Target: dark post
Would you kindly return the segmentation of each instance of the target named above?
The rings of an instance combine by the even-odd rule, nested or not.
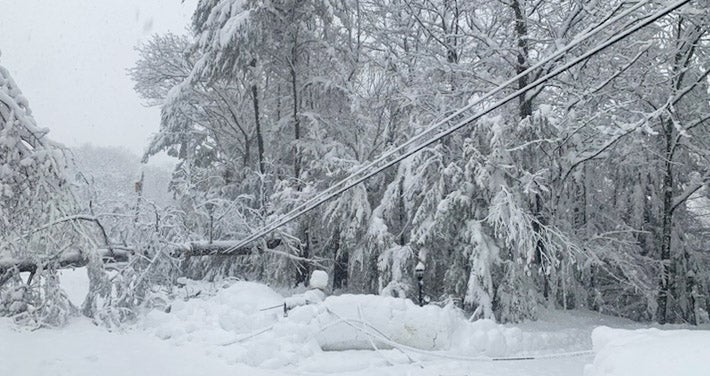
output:
[[[415,275],[418,281],[419,293],[419,305],[422,306],[424,305],[423,294],[423,279],[425,268],[424,264],[421,261],[416,265],[415,270]]]

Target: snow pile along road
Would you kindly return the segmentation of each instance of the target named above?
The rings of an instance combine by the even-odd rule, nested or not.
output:
[[[584,376],[702,376],[710,375],[710,331],[696,330],[667,330],[651,329],[629,330],[598,327],[592,333],[593,344],[596,355],[593,363],[585,367]]]
[[[156,336],[162,339],[172,339],[180,344],[185,341],[199,341],[219,343],[232,339],[235,334],[248,333],[257,328],[272,325],[279,318],[279,310],[271,311],[260,311],[261,308],[278,305],[283,302],[283,298],[278,294],[265,285],[249,282],[238,282],[218,291],[211,297],[208,286],[192,283],[186,287],[186,295],[198,295],[193,298],[172,301],[169,312],[154,310],[149,313],[143,323],[146,328],[153,328]]]
[[[568,351],[586,350],[590,347],[589,332],[573,331],[547,332],[525,331],[516,326],[500,325],[491,320],[467,321],[461,310],[451,306],[441,307],[430,305],[419,307],[410,300],[390,297],[369,295],[341,295],[327,298],[322,305],[299,307],[288,318],[310,325],[322,349],[327,351],[356,349],[373,350],[373,344],[379,348],[393,348],[389,341],[423,350],[444,351],[467,357],[498,357],[540,354],[564,348]]]
[[[320,304],[312,304],[295,307],[284,317],[281,305],[284,301],[298,301],[309,294],[284,298],[266,285],[248,282],[228,282],[216,290],[202,282],[188,281],[184,294],[193,298],[173,302],[168,313],[155,309],[143,320],[143,327],[158,337],[179,345],[187,343],[203,343],[212,355],[221,358],[230,364],[241,363],[264,368],[281,368],[323,351],[389,349],[401,345],[426,351],[437,351],[473,358],[529,355],[565,351],[585,350],[590,347],[589,330],[561,331],[553,334],[549,331],[523,330],[516,326],[501,325],[489,320],[469,322],[460,310],[452,306],[442,308],[432,305],[421,307],[406,299],[371,295],[345,295],[328,297]]]
[[[489,320],[469,322],[456,307],[418,306],[406,299],[369,295],[345,295],[328,297],[321,303],[295,307],[283,316],[283,301],[306,301],[308,292],[286,298],[264,284],[232,281],[210,282],[183,280],[174,300],[163,310],[156,309],[150,312],[134,327],[111,333],[80,318],[63,329],[26,332],[13,327],[9,319],[0,319],[0,359],[0,375],[126,375],[152,375],[159,373],[178,375],[214,374],[286,375],[299,374],[319,375],[332,374],[358,376],[432,375],[559,376],[657,376],[697,376],[709,374],[710,331],[639,329],[640,324],[587,311],[540,311],[540,321],[501,325]],[[542,357],[532,360],[491,362],[489,357],[530,357]],[[564,356],[592,347],[592,336],[596,355]],[[636,330],[610,329],[599,325],[617,326]]]
[[[322,350],[347,350],[358,349],[369,350],[373,349],[373,344],[379,348],[391,348],[390,341],[424,350],[438,350],[450,348],[454,333],[465,322],[462,314],[453,307],[442,308],[434,306],[418,307],[411,300],[371,295],[342,295],[329,297],[320,305],[298,307],[291,312],[288,319],[309,325]]]
[[[188,343],[203,344],[209,355],[218,357],[230,364],[240,363],[263,368],[281,368],[321,350],[319,346],[309,333],[306,325],[296,322],[284,321],[282,305],[284,298],[266,285],[250,282],[237,282],[217,291],[214,295],[206,285],[190,281],[186,289],[190,296],[199,295],[185,301],[177,300],[171,304],[169,312],[154,310],[147,315],[142,326],[160,338],[181,345]]]

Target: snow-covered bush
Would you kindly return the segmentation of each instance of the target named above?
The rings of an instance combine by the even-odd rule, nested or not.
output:
[[[12,78],[8,70],[0,65],[0,297],[0,313],[11,315],[31,325],[59,325],[66,321],[66,317],[75,311],[59,288],[54,267],[66,260],[68,254],[79,253],[92,245],[91,240],[82,234],[92,232],[73,217],[79,211],[65,174],[66,162],[64,149],[45,137],[48,131],[37,126],[26,99]],[[28,272],[30,281],[25,281],[19,276],[19,272]]]

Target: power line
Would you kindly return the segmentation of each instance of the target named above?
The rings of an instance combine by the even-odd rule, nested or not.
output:
[[[376,166],[399,151],[403,150],[438,128],[499,92],[519,79],[548,63],[559,58],[581,43],[650,2],[650,0],[642,0],[618,15],[613,16],[625,4],[621,4],[616,8],[600,23],[595,26],[588,28],[567,45],[559,49],[529,68],[506,81],[484,95],[436,123],[399,146],[384,153],[375,160],[370,162],[337,183],[300,204],[280,218],[266,225],[262,228],[271,227],[283,221],[290,221],[303,209],[312,203],[334,192],[362,173]],[[238,247],[233,247],[226,250],[226,252],[231,252]]]
[[[428,356],[452,360],[478,362],[496,362],[519,361],[564,358],[572,357],[587,356],[595,354],[592,350],[587,350],[548,354],[505,357],[475,356],[470,356],[440,351],[434,351],[421,349],[400,343],[390,338],[374,326],[366,321],[345,318],[330,309],[326,307],[326,312],[333,316],[338,320],[321,328],[321,332],[338,324],[343,323],[368,336],[403,352],[410,352]]]
[[[433,137],[398,156],[391,160],[387,161],[389,157],[420,140],[426,135],[462,114],[469,109],[501,91],[521,77],[526,75],[545,64],[563,55],[575,46],[649,2],[645,0],[640,2],[617,16],[607,21],[585,34],[577,38],[567,45],[528,69],[495,88],[482,97],[445,118],[394,149],[385,153],[374,161],[364,166],[354,173],[295,208],[279,219],[271,223],[224,251],[227,253],[244,246],[301,216],[340,194],[425,148],[435,142],[452,133],[511,101],[519,96],[549,80],[661,18],[689,2],[691,0],[679,0],[646,17],[634,20],[639,22],[603,42],[587,52],[500,100],[493,105],[457,123],[453,126],[438,133]],[[383,165],[378,167],[379,162],[388,161]],[[376,168],[368,172],[372,168]]]

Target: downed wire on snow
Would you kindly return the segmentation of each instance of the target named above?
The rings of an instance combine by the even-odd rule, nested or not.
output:
[[[484,362],[493,362],[533,360],[550,359],[593,355],[593,350],[588,350],[549,354],[509,357],[491,357],[485,356],[473,357],[448,353],[420,349],[399,343],[389,338],[384,334],[372,325],[364,321],[348,319],[344,318],[326,307],[326,311],[339,320],[326,326],[321,330],[325,330],[330,327],[339,323],[343,323],[364,334],[404,353],[409,352],[417,353],[423,355],[447,359],[463,361]],[[357,326],[358,322],[363,326]]]
[[[357,331],[362,333],[368,337],[375,351],[379,351],[373,340],[379,341],[381,343],[394,349],[398,350],[409,357],[408,353],[414,353],[427,356],[460,361],[479,362],[494,362],[517,361],[549,359],[576,357],[593,355],[593,350],[587,350],[548,354],[500,357],[479,356],[475,357],[455,354],[445,352],[425,350],[406,345],[393,340],[373,325],[363,320],[349,319],[345,318],[326,307],[326,312],[333,316],[337,320],[324,326],[320,330],[321,332],[341,323],[349,326]],[[222,346],[229,346],[238,343],[244,342],[273,330],[276,324],[273,324],[268,326],[247,334],[219,344]]]

